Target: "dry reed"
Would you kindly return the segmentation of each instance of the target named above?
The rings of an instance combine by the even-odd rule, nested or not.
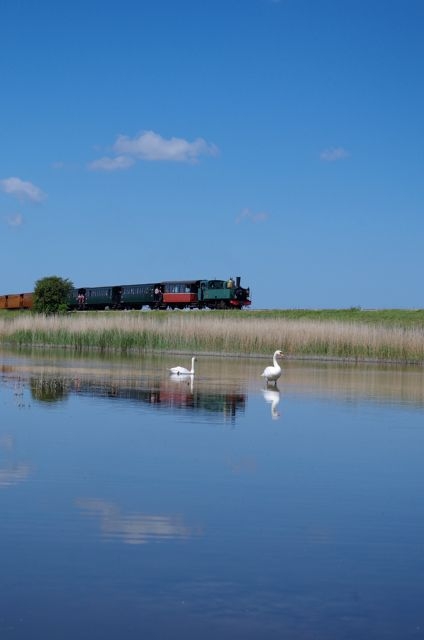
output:
[[[12,318],[0,318],[0,343],[39,346],[51,345],[68,347],[77,350],[88,348],[125,351],[136,350],[172,350],[245,354],[249,355],[269,353],[280,347],[287,355],[308,357],[317,356],[324,357],[385,360],[405,362],[424,362],[424,329],[418,326],[406,327],[322,320],[296,320],[272,318],[256,318],[250,314],[184,313],[130,313],[75,314],[60,316],[17,315]]]

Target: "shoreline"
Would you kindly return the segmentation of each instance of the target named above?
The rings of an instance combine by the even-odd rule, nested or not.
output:
[[[116,348],[106,349],[96,346],[89,346],[76,350],[71,345],[49,344],[28,344],[4,343],[0,341],[0,355],[3,349],[17,354],[27,351],[30,356],[32,351],[46,352],[63,351],[68,355],[85,356],[93,355],[112,356],[123,356],[136,357],[142,354],[165,354],[187,356],[195,355],[201,357],[237,359],[269,360],[271,353],[222,352],[216,351],[210,351],[182,349],[151,349],[147,348],[142,350],[134,348],[123,351]],[[348,364],[385,365],[424,368],[424,360],[381,359],[369,357],[349,356],[331,356],[316,354],[303,355],[299,354],[284,355],[284,361],[301,362],[319,362],[323,363]]]

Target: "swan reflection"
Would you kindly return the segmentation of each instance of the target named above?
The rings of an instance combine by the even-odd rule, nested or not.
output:
[[[280,391],[273,389],[263,389],[262,391],[264,398],[267,403],[271,405],[271,416],[273,420],[279,419],[280,415],[277,408],[279,404],[280,400]]]
[[[194,379],[192,375],[188,374],[178,374],[174,373],[169,376],[169,380],[176,384],[184,384],[190,387],[190,391],[193,392],[194,383]]]

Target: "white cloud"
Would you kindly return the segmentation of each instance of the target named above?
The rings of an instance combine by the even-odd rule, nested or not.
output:
[[[328,162],[332,162],[340,160],[347,158],[349,154],[344,148],[340,147],[330,147],[332,148],[325,149],[321,152],[320,156],[321,160],[327,161]]]
[[[94,161],[87,166],[91,170],[111,171],[128,168],[138,160],[151,161],[161,161],[195,163],[202,156],[214,156],[218,154],[218,149],[215,145],[207,143],[204,139],[198,138],[191,142],[181,138],[173,137],[167,140],[153,131],[144,131],[133,138],[125,135],[119,135],[112,148],[115,157],[104,157]]]
[[[112,171],[126,169],[134,164],[135,160],[127,156],[120,155],[114,158],[107,157],[103,157],[90,163],[88,166],[89,170],[94,171]]]
[[[247,208],[245,208],[239,215],[236,219],[236,223],[240,223],[245,220],[255,223],[259,223],[267,221],[270,215],[265,212],[254,213]]]
[[[119,135],[113,149],[118,153],[122,153],[142,159],[153,161],[159,160],[181,162],[194,162],[202,155],[217,155],[217,146],[208,144],[203,138],[198,138],[192,142],[179,138],[173,137],[169,139],[165,139],[158,134],[152,131],[146,131],[132,139],[127,136]]]
[[[0,180],[0,189],[4,192],[13,196],[21,200],[29,200],[33,202],[41,202],[48,196],[38,187],[29,182],[24,181],[16,177],[11,177],[6,179]]]
[[[7,224],[12,227],[18,227],[22,225],[23,223],[23,218],[22,214],[18,213],[15,214],[7,217],[6,220]]]

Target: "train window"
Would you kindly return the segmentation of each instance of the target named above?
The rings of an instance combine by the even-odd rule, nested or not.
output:
[[[193,291],[197,291],[196,286],[188,282],[166,282],[160,285],[165,293],[189,293]]]
[[[213,289],[220,289],[225,288],[226,284],[224,281],[212,280],[208,282],[208,288]]]

